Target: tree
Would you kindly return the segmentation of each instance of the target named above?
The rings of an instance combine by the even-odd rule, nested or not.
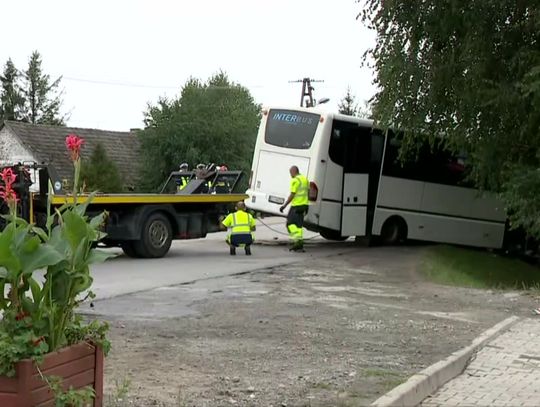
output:
[[[40,54],[35,50],[31,56],[29,62],[28,67],[23,76],[24,80],[23,91],[25,102],[22,120],[34,124],[64,125],[64,116],[60,115],[60,108],[62,104],[61,93],[58,89],[61,79],[60,77],[51,82],[50,75],[42,73],[42,60]]]
[[[338,108],[339,113],[352,116],[356,116],[358,113],[358,106],[356,102],[355,97],[351,92],[350,86],[348,87],[345,95],[339,103]]]
[[[230,81],[225,73],[219,72],[204,82],[195,78],[189,79],[183,87],[179,98],[171,100],[161,99],[154,105],[150,105],[145,113],[145,128],[141,133],[141,149],[143,153],[142,178],[141,184],[145,190],[156,190],[168,176],[171,171],[177,169],[181,162],[187,162],[192,166],[198,163],[207,163],[226,164],[229,168],[249,171],[260,118],[260,106],[256,104],[249,91],[240,85]]]
[[[123,188],[123,184],[116,163],[109,158],[104,147],[101,143],[98,143],[89,158],[82,161],[81,170],[81,179],[84,183],[87,190],[108,193],[122,192]]]
[[[378,91],[374,99],[375,116],[380,125],[410,130],[404,135],[402,153],[417,149],[418,145],[424,142],[467,153],[472,179],[477,186],[499,192],[504,200],[514,226],[523,226],[530,234],[540,237],[540,207],[537,203],[540,192],[540,71],[540,4],[535,0],[452,0],[446,1],[432,0],[408,2],[367,0],[360,17],[378,32],[376,45],[368,54],[374,62]]]
[[[18,82],[20,74],[10,58],[5,65],[3,73],[0,77],[1,88],[0,95],[0,123],[5,120],[19,120],[24,101]]]
[[[358,107],[358,111],[356,115],[361,118],[366,119],[373,120],[373,111],[372,106],[369,100],[364,100],[362,106]]]

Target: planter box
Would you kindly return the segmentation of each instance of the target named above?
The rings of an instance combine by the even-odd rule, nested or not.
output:
[[[64,389],[71,387],[78,389],[88,386],[94,387],[96,396],[94,402],[94,407],[102,407],[103,393],[103,353],[101,349],[88,343],[81,343],[60,350],[56,352],[45,355],[42,363],[39,367],[44,376],[58,376],[62,378]],[[0,375],[0,407],[54,407],[54,395],[45,381],[43,381],[36,367],[32,361],[28,359],[18,363],[16,367],[16,376],[11,379]]]

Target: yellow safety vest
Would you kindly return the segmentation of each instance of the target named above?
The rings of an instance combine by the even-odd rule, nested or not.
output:
[[[255,220],[252,215],[246,212],[240,210],[228,215],[223,222],[226,227],[231,228],[231,234],[246,234],[251,233],[252,228],[255,226]]]
[[[178,186],[178,190],[183,190],[187,185],[189,181],[189,178],[187,177],[181,177],[181,184]]]
[[[291,187],[290,189],[292,193],[296,193],[291,203],[291,206],[303,206],[309,204],[308,194],[309,188],[309,182],[307,178],[302,174],[298,174],[296,177],[292,178],[291,183]]]

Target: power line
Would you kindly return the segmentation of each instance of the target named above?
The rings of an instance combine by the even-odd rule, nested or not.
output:
[[[313,107],[314,105],[313,92],[315,89],[311,84],[316,82],[320,83],[325,81],[310,78],[306,76],[305,78],[292,81],[289,81],[289,83],[302,83],[302,91],[301,98],[300,107],[303,107],[305,101],[306,107]]]
[[[115,81],[97,80],[93,79],[79,78],[67,76],[64,76],[61,78],[69,81],[87,83],[102,85],[115,86],[138,88],[163,89],[180,90],[183,85],[178,85],[174,86],[170,85],[154,85],[137,83],[129,82]],[[244,87],[253,88],[264,88],[269,86],[263,85],[243,85],[239,84],[234,86],[205,86],[206,89],[233,89],[240,86]]]

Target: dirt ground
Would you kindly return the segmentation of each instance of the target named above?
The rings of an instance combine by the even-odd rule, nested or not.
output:
[[[111,322],[112,351],[106,361],[106,387],[108,406],[358,406],[368,404],[418,371],[464,346],[484,330],[510,315],[528,315],[537,303],[531,295],[438,286],[424,281],[416,272],[423,247],[402,247],[398,248],[360,248],[352,254],[305,261],[294,265],[129,295],[96,303],[96,311],[105,315]],[[127,377],[130,381],[128,396],[118,400],[114,395]]]

